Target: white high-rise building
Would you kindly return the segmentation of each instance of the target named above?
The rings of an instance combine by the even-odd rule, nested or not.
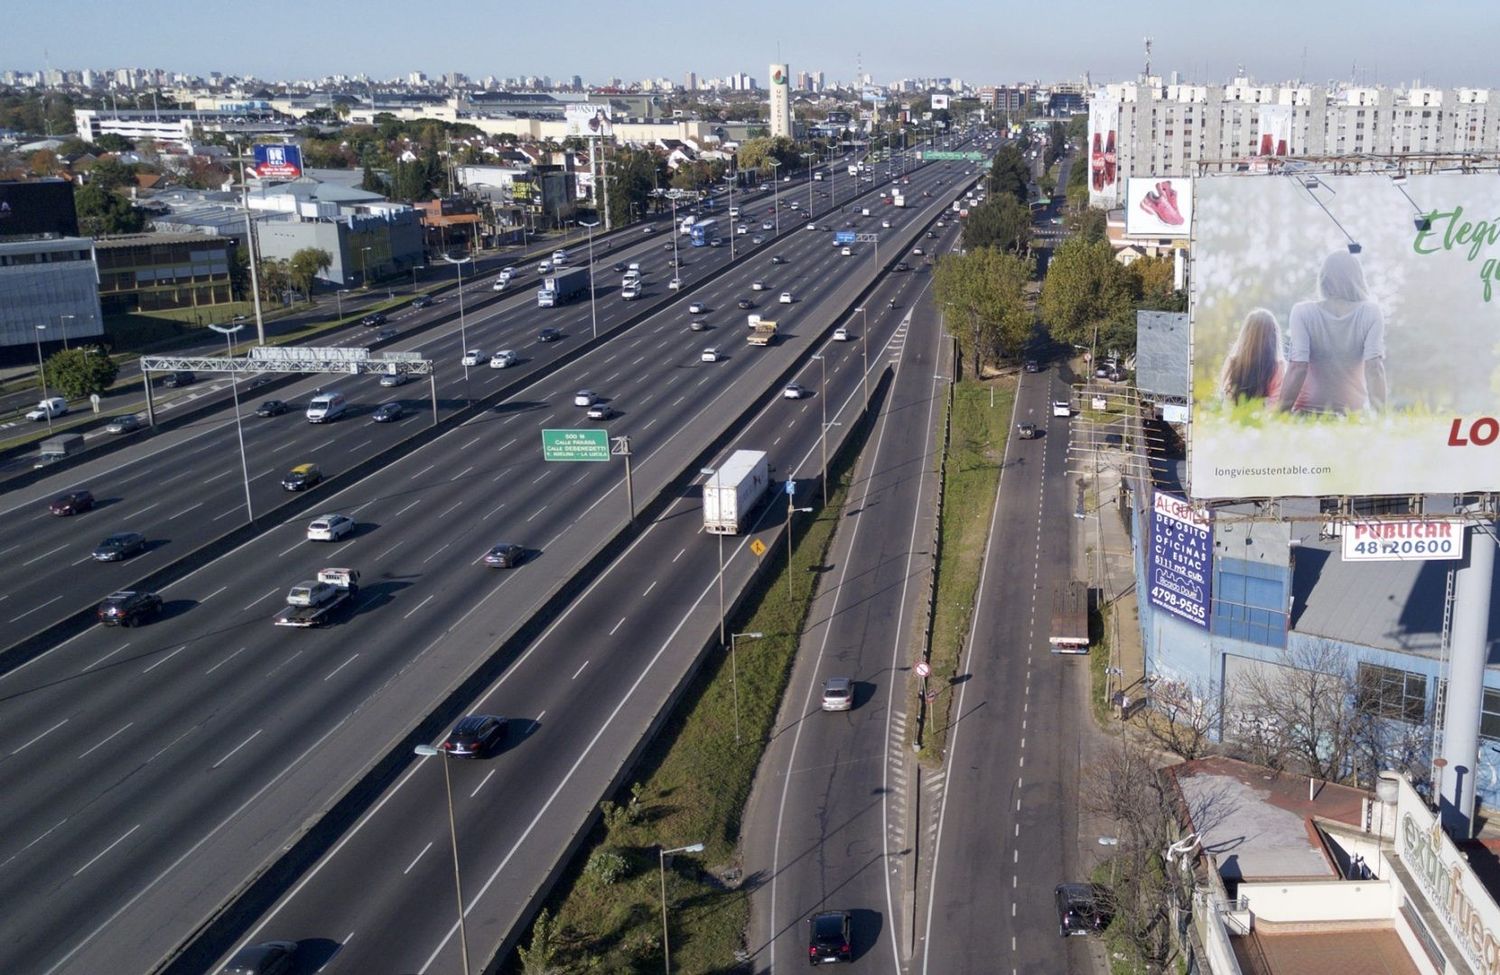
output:
[[[784,137],[789,139],[794,137],[790,104],[790,72],[787,64],[771,64],[769,68],[770,118],[770,130],[772,137]]]
[[[1085,145],[1085,162],[1112,164],[1091,167],[1091,202],[1097,206],[1118,206],[1123,199],[1125,179],[1132,176],[1182,177],[1241,168],[1258,157],[1306,157],[1500,151],[1500,91],[1485,89],[1388,88],[1360,86],[1334,87],[1294,84],[1256,85],[1243,76],[1225,85],[1164,84],[1159,77],[1110,85],[1093,90],[1089,102],[1091,139],[1097,133],[1099,145]]]

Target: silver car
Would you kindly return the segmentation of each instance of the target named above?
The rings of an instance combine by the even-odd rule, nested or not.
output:
[[[847,677],[831,677],[824,681],[822,700],[822,711],[846,711],[851,709],[853,700],[852,679]]]

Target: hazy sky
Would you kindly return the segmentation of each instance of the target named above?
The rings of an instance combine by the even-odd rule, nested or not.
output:
[[[0,69],[158,67],[195,73],[253,74],[270,79],[365,73],[381,80],[419,70],[434,76],[455,69],[472,77],[580,74],[588,83],[664,76],[680,83],[686,70],[710,77],[746,70],[764,86],[768,64],[779,59],[799,70],[824,70],[829,81],[854,78],[857,61],[878,81],[945,75],[976,83],[1080,79],[1086,71],[1095,82],[1128,79],[1142,71],[1144,36],[1154,38],[1153,68],[1158,75],[1180,70],[1185,80],[1224,81],[1241,65],[1257,80],[1341,80],[1398,85],[1420,79],[1427,84],[1500,88],[1500,60],[1490,54],[1500,27],[1500,3],[1475,0],[1310,0],[1195,0],[1186,3],[977,0],[818,2],[679,0],[617,2],[421,4],[403,0],[136,1],[70,0],[63,5],[19,1],[8,3],[0,36]]]

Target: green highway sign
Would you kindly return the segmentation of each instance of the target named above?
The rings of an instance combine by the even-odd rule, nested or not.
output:
[[[925,151],[921,157],[928,161],[981,161],[985,158],[982,153],[972,151],[968,152],[946,151]]]
[[[607,432],[601,429],[542,429],[542,446],[545,461],[609,461],[610,455]]]

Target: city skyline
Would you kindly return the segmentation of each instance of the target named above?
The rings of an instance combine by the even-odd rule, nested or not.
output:
[[[1173,10],[1171,17],[1143,16],[1143,7],[1104,8],[1081,0],[1060,0],[1039,17],[1034,6],[1007,2],[978,10],[950,0],[927,4],[919,18],[893,3],[869,0],[854,19],[845,11],[772,2],[724,30],[692,28],[703,20],[700,8],[683,0],[659,0],[648,17],[620,18],[617,8],[586,0],[563,29],[555,19],[515,17],[496,21],[495,29],[414,29],[408,7],[387,0],[306,6],[271,0],[256,7],[252,23],[265,27],[263,43],[234,48],[202,42],[234,21],[182,18],[118,19],[118,8],[98,0],[77,0],[66,19],[33,4],[11,11],[0,47],[0,70],[156,68],[193,75],[253,76],[270,81],[363,75],[382,81],[422,71],[435,79],[455,70],[472,78],[581,75],[587,85],[665,77],[679,84],[687,71],[709,78],[742,71],[758,77],[768,62],[789,62],[793,72],[822,70],[830,81],[854,81],[861,70],[881,83],[916,77],[955,77],[971,84],[1080,80],[1087,72],[1095,83],[1134,78],[1144,69],[1144,37],[1153,37],[1153,73],[1208,83],[1230,80],[1241,68],[1256,81],[1354,82],[1359,84],[1500,87],[1500,67],[1484,56],[1482,45],[1452,45],[1451,34],[1459,22],[1467,36],[1485,36],[1500,26],[1500,9],[1469,0],[1447,4],[1442,18],[1412,16],[1414,7],[1385,2],[1299,6],[1276,0],[1247,17],[1242,6],[1211,4]],[[593,22],[604,30],[578,30]]]

